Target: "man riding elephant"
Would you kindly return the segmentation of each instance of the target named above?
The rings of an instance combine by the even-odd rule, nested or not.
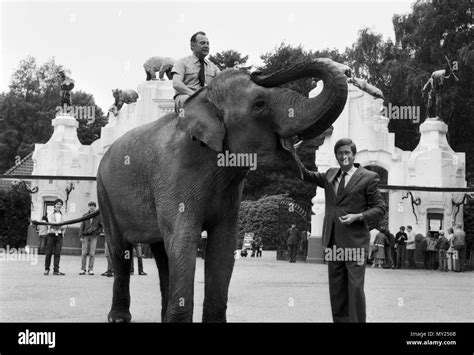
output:
[[[193,54],[177,61],[173,67],[172,71],[173,79],[173,86],[175,90],[175,108],[176,114],[182,108],[186,100],[197,91],[203,87],[210,84],[211,82],[220,71],[218,67],[212,62],[205,58],[209,53],[209,40],[204,32],[197,32],[190,38],[190,46]]]

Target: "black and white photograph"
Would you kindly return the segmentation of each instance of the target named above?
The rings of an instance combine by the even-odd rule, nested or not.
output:
[[[0,317],[0,354],[35,353],[71,353],[70,339],[86,336],[76,349],[88,350],[89,342],[107,338],[140,340],[147,330],[157,335],[142,342],[145,347],[183,327],[163,323],[229,323],[211,328],[203,324],[181,329],[195,333],[196,350],[225,330],[233,329],[232,343],[243,348],[288,342],[331,341],[368,353],[399,352],[473,354],[474,309],[474,0],[202,1],[0,1]]]

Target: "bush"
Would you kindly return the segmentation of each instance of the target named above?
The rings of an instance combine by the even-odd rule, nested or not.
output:
[[[265,196],[256,201],[242,201],[239,213],[238,242],[238,247],[241,248],[242,243],[245,233],[253,233],[257,236],[262,238],[263,245],[265,250],[277,250],[281,245],[286,243],[286,231],[292,222],[301,230],[307,230],[308,226],[304,219],[295,213],[289,211],[289,207],[280,205],[281,201],[295,201],[284,195],[272,195],[270,196]]]
[[[31,198],[29,193],[19,188],[11,188],[6,190],[0,190],[0,247],[4,248],[8,245],[12,248],[21,248],[26,245],[27,233],[31,210]]]

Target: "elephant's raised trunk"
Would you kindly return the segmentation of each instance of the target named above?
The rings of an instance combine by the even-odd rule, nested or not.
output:
[[[305,97],[293,91],[284,89],[275,89],[271,96],[271,107],[275,112],[275,122],[278,127],[278,133],[282,138],[297,136],[304,139],[316,137],[329,128],[338,117],[345,105],[347,97],[347,78],[350,74],[350,68],[326,58],[321,58],[310,62],[305,62],[276,72],[270,75],[264,76],[259,73],[252,74],[252,79],[256,84],[266,87],[274,87],[303,78],[311,77],[323,80],[324,86],[321,94],[311,99]]]

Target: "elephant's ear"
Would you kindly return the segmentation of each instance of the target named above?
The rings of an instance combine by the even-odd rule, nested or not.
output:
[[[223,150],[223,142],[225,135],[225,127],[221,119],[220,120],[215,109],[204,97],[205,96],[204,92],[200,92],[196,96],[192,96],[186,103],[181,111],[178,115],[178,128],[188,133],[208,146],[215,151],[220,152]]]

